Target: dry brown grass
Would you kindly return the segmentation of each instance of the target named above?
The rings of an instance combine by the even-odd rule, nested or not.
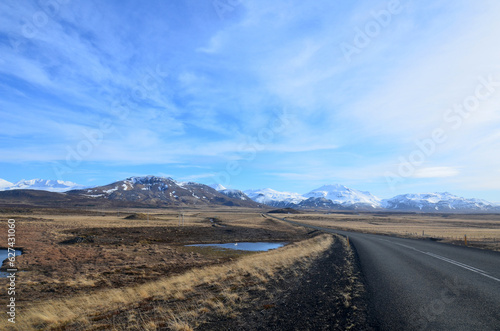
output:
[[[286,215],[287,219],[323,227],[364,232],[368,233],[389,234],[415,238],[430,237],[457,244],[463,244],[465,235],[467,235],[468,244],[474,246],[496,250],[500,250],[500,215],[484,214],[472,214],[468,215],[450,214],[369,214],[311,214],[302,215]]]
[[[217,251],[206,248],[183,247],[187,244],[218,242],[253,241],[284,241],[291,242],[308,238],[307,230],[287,225],[282,222],[270,221],[253,209],[216,209],[175,211],[171,209],[86,211],[78,210],[38,209],[8,212],[4,208],[0,214],[0,242],[6,243],[7,218],[16,219],[16,246],[23,249],[23,254],[16,259],[17,267],[24,272],[19,273],[19,282],[24,285],[19,288],[18,299],[20,307],[49,298],[59,298],[97,291],[103,288],[120,288],[150,282],[166,276],[182,273],[191,268],[223,263],[240,257],[244,253],[233,251]],[[144,219],[128,220],[127,216],[133,214],[150,215],[150,220]],[[184,212],[185,226],[178,226],[178,212]],[[8,294],[0,292],[0,301],[4,301]],[[6,285],[6,279],[0,279],[0,286]],[[71,243],[76,237],[84,242]],[[209,219],[217,219],[216,225]]]
[[[88,209],[76,210],[35,209],[27,213],[0,212],[0,219],[14,218],[14,219],[43,226],[45,224],[51,223],[51,225],[62,229],[79,227],[80,228],[101,226],[104,227],[121,227],[170,226],[177,227],[179,223],[179,214],[184,214],[184,218],[185,226],[201,226],[208,227],[212,225],[207,219],[211,217],[219,219],[223,222],[227,222],[232,225],[252,226],[257,227],[264,219],[260,216],[260,212],[253,209],[239,208],[231,207],[233,208],[191,209],[181,209],[177,210],[152,208],[148,209],[102,209],[92,210]],[[139,218],[127,219],[127,216],[135,215],[139,215]]]
[[[352,307],[354,309],[358,309],[354,306],[352,306],[353,299],[359,297],[364,290],[362,282],[358,280],[359,276],[355,269],[354,263],[355,259],[354,253],[350,244],[348,241],[349,239],[340,235],[338,238],[342,244],[345,253],[344,260],[344,264],[345,268],[344,275],[347,281],[347,284],[344,288],[342,294],[344,302],[343,302],[345,307],[348,308]]]
[[[333,243],[333,237],[328,235],[322,235],[317,237],[289,245],[279,249],[263,253],[248,255],[228,264],[194,269],[180,275],[166,278],[136,286],[97,291],[91,294],[56,300],[48,300],[19,311],[15,330],[28,330],[57,328],[63,330],[82,329],[82,330],[99,328],[119,330],[132,329],[144,329],[146,325],[151,330],[164,326],[174,330],[188,330],[199,325],[207,314],[213,314],[217,316],[234,317],[237,312],[236,307],[244,304],[248,291],[258,291],[270,280],[277,277],[280,271],[287,269],[295,269],[298,274]]]

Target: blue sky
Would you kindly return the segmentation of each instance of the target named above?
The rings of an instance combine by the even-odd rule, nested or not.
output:
[[[159,175],[211,184],[217,181],[228,187],[243,189],[270,187],[279,190],[305,193],[324,184],[341,183],[386,198],[402,193],[444,191],[500,202],[500,45],[498,41],[500,5],[497,1],[250,1],[219,0],[165,1],[78,1],[74,0],[30,1],[3,0],[0,5],[0,178],[13,182],[23,179],[40,178],[69,180],[85,185],[100,185],[135,175]]]

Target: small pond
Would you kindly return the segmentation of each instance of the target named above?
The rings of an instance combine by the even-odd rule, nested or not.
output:
[[[0,267],[3,263],[5,259],[6,260],[8,257],[8,249],[0,249]],[[10,274],[6,272],[0,272],[0,278],[3,278],[8,276]],[[21,250],[17,249],[16,248],[15,253],[16,256],[21,255]]]
[[[288,243],[259,242],[239,242],[237,243],[231,243],[209,244],[199,244],[187,245],[185,246],[206,247],[216,247],[226,249],[240,250],[247,251],[266,251],[282,247]]]

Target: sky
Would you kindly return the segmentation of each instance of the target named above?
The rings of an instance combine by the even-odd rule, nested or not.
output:
[[[11,182],[35,178],[66,180],[89,186],[103,185],[132,176],[157,175],[245,190],[269,187],[281,191],[305,193],[325,184],[339,183],[386,198],[405,193],[445,192],[500,202],[500,5],[499,1],[423,0],[358,1],[246,0],[100,1],[54,0],[27,1],[1,0],[0,5],[0,177]]]

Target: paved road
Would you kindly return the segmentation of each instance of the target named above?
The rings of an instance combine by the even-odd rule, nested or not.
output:
[[[317,227],[307,225],[308,227],[348,236],[358,255],[361,271],[365,278],[372,321],[375,327],[381,330],[500,330],[500,253],[445,244],[428,240],[405,239],[386,236],[356,233]]]

